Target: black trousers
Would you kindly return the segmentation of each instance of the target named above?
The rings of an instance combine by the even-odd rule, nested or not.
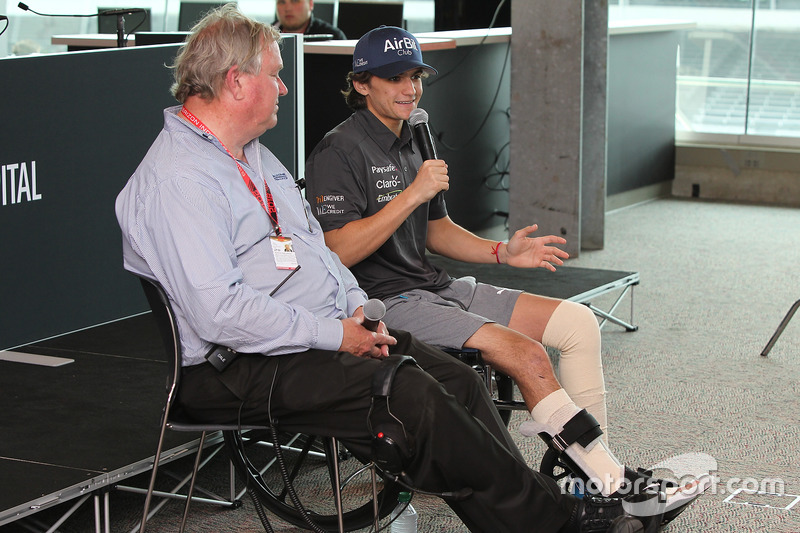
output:
[[[420,489],[436,492],[456,491],[465,488],[473,489],[472,496],[464,501],[446,501],[471,531],[492,533],[507,532],[556,532],[567,520],[578,500],[562,494],[552,479],[528,468],[502,422],[480,377],[475,371],[446,353],[418,341],[405,332],[391,331],[398,341],[391,353],[412,355],[420,366],[402,365],[396,374],[388,402],[376,402],[372,408],[372,377],[382,361],[356,357],[350,354],[314,350],[283,356],[241,355],[221,374],[208,363],[185,369],[178,400],[185,413],[196,420],[221,423],[242,422],[264,423],[270,419],[277,420],[280,430],[337,437],[357,456],[369,457],[371,448],[370,426],[395,423],[392,415],[401,421],[414,446],[414,455],[406,470]]]

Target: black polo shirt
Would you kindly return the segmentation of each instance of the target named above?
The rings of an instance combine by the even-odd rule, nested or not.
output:
[[[349,222],[373,215],[412,183],[423,161],[409,128],[405,122],[399,138],[366,108],[358,111],[327,134],[310,155],[306,165],[307,198],[324,231],[340,228]],[[387,298],[411,289],[439,290],[450,284],[450,278],[445,271],[428,260],[425,253],[428,220],[442,219],[447,213],[443,195],[439,194],[432,200],[419,206],[375,253],[351,268],[360,285],[370,297]]]

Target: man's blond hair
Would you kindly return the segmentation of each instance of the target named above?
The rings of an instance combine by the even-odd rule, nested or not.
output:
[[[245,73],[256,75],[260,73],[263,49],[272,43],[280,41],[280,34],[271,26],[246,17],[237,9],[235,4],[227,4],[210,12],[193,27],[186,41],[179,51],[172,66],[175,81],[171,89],[172,93],[179,102],[183,103],[190,96],[198,96],[207,100],[212,100],[216,97],[224,82],[227,73],[233,66]]]

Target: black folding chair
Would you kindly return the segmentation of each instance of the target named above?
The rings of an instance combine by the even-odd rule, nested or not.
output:
[[[187,496],[178,496],[186,499],[180,530],[184,531],[207,433],[221,431],[232,462],[253,498],[262,521],[260,504],[294,525],[314,530],[331,531],[347,531],[368,526],[389,513],[394,506],[399,488],[392,484],[384,484],[380,492],[377,491],[374,470],[358,465],[346,480],[342,474],[340,458],[349,458],[339,448],[336,438],[322,438],[322,452],[314,452],[317,437],[295,434],[288,443],[276,446],[275,437],[278,429],[267,425],[228,425],[199,423],[181,417],[178,409],[174,408],[180,384],[182,352],[176,319],[167,294],[159,284],[149,279],[140,278],[147,299],[157,323],[163,341],[168,364],[167,396],[162,416],[161,427],[139,532],[144,533],[162,454],[166,430],[200,432],[200,436]],[[313,456],[325,456],[334,498],[334,509],[326,508],[315,510],[305,508],[294,499],[294,487],[309,457]],[[290,482],[270,480],[263,474],[275,463],[276,455],[286,449],[298,452],[297,458],[290,474]],[[363,490],[353,498],[357,503],[348,506],[346,511],[342,499],[342,488],[366,469],[370,471],[370,490]],[[232,495],[231,501],[209,501],[238,508],[240,502]],[[256,451],[263,443],[272,450],[268,458]]]

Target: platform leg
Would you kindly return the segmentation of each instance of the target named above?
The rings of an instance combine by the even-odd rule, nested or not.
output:
[[[785,316],[761,353],[761,356],[766,357],[771,350],[778,339],[800,306],[800,300],[797,300],[789,310]]]

